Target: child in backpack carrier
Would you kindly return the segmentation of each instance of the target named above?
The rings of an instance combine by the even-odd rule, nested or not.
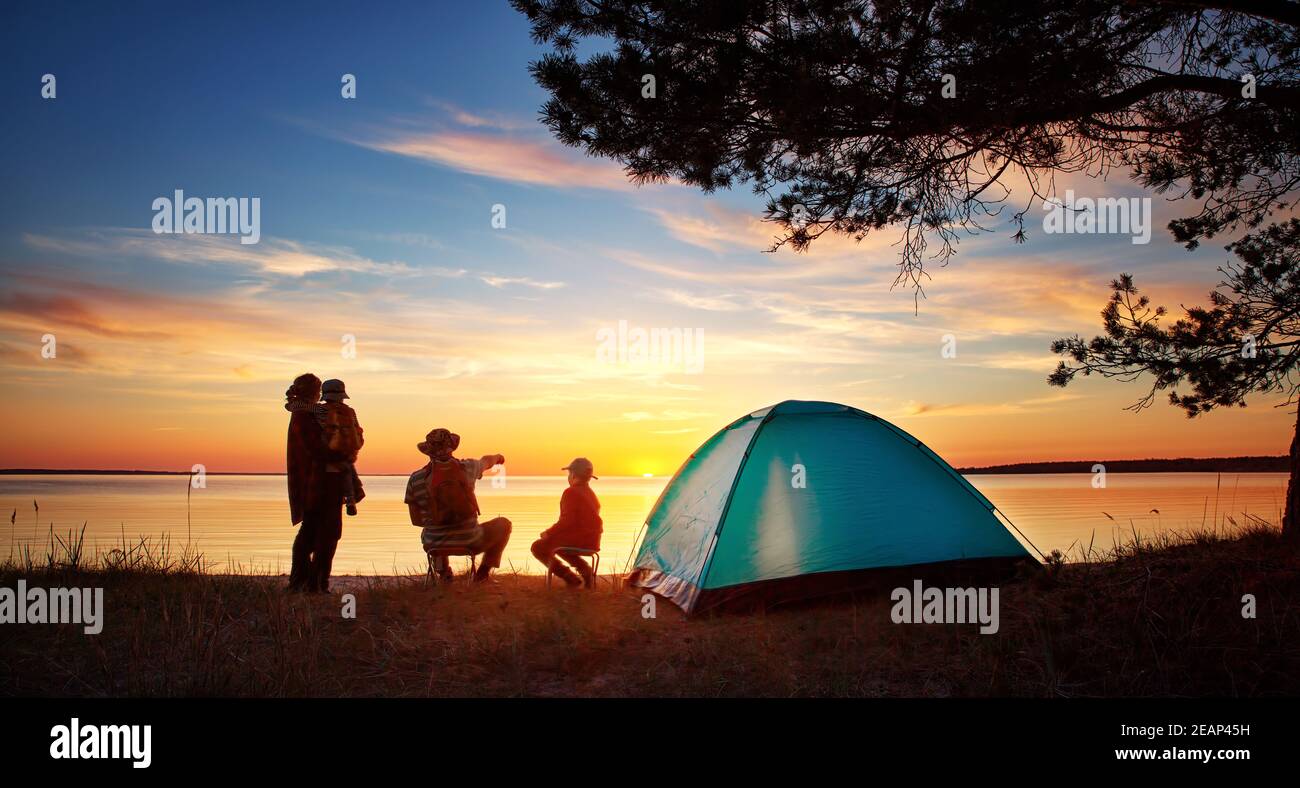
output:
[[[341,380],[333,379],[322,383],[322,402],[317,406],[316,417],[322,428],[328,449],[345,459],[325,464],[326,473],[343,473],[342,486],[347,514],[354,517],[357,513],[356,505],[364,496],[355,464],[360,448],[364,445],[363,431],[358,422],[355,410],[342,401],[348,398],[344,384]]]

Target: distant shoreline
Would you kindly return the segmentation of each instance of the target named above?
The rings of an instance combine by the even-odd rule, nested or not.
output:
[[[958,472],[964,475],[993,474],[1042,474],[1065,473],[1093,473],[1093,465],[1104,465],[1107,473],[1158,473],[1181,472],[1258,473],[1285,473],[1289,471],[1289,456],[1248,456],[1213,458],[1171,458],[1128,460],[1087,460],[1032,462],[976,467],[957,468]]]
[[[1274,456],[1246,456],[1211,458],[1166,458],[1131,460],[1082,460],[1026,462],[998,465],[964,467],[955,469],[962,475],[1093,473],[1093,465],[1104,465],[1108,473],[1218,472],[1223,473],[1285,473],[1289,471],[1289,456]],[[190,471],[146,470],[65,469],[36,469],[14,468],[0,470],[0,476],[13,475],[184,476],[192,475]],[[285,476],[283,472],[241,472],[207,471],[206,476]],[[407,473],[362,473],[363,477],[406,477]],[[667,480],[667,475],[653,477]]]

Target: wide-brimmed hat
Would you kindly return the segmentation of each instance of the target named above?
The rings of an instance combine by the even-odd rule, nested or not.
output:
[[[322,399],[329,401],[339,401],[350,398],[346,391],[344,382],[337,379],[331,379],[323,382],[321,390]]]
[[[593,479],[598,479],[599,477],[594,476],[594,466],[592,462],[586,458],[582,457],[577,457],[570,464],[561,469],[572,472],[580,476],[588,476]]]
[[[430,456],[434,455],[436,449],[444,446],[453,451],[457,448],[460,442],[460,436],[444,428],[435,428],[428,433],[425,440],[417,445],[417,449],[422,453]]]

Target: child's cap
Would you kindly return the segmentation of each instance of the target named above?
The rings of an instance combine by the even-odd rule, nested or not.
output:
[[[599,477],[594,476],[594,467],[591,461],[584,457],[580,457],[574,459],[571,463],[562,470],[570,471],[580,476],[588,476],[593,479],[598,479]]]
[[[350,398],[346,392],[344,382],[337,379],[331,379],[323,382],[322,387],[322,399],[329,401],[339,401]]]

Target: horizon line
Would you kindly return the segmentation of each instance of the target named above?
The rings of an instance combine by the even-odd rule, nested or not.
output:
[[[1239,455],[1204,457],[1153,457],[1133,459],[1108,459],[1033,460],[975,466],[954,467],[959,473],[972,473],[992,469],[1004,469],[1028,467],[1099,463],[1103,464],[1152,463],[1201,463],[1243,461],[1289,461],[1289,455]],[[0,468],[0,475],[142,475],[191,476],[195,473],[189,470],[50,468]],[[214,476],[286,476],[286,471],[208,471],[203,474]],[[605,478],[668,478],[670,474],[631,475],[607,474]],[[359,473],[363,477],[397,477],[410,476],[409,472]],[[514,474],[518,477],[530,477],[548,478],[564,474]]]

